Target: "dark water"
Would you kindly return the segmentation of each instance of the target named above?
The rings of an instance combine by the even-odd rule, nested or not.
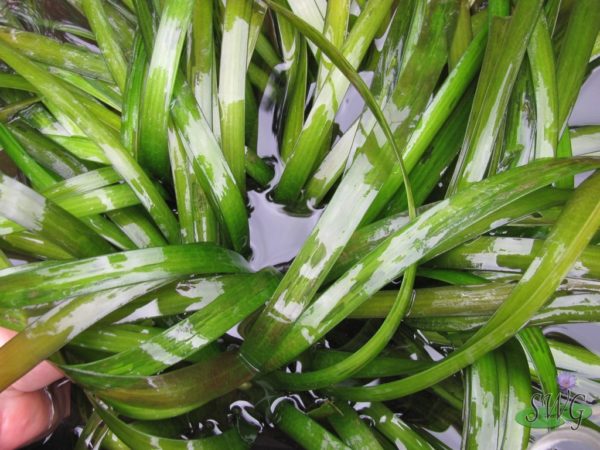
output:
[[[320,210],[309,210],[294,214],[286,210],[284,206],[275,203],[269,200],[271,191],[281,176],[282,170],[282,165],[279,158],[279,148],[276,129],[277,120],[274,99],[274,90],[271,84],[267,87],[259,109],[257,153],[262,157],[272,161],[275,171],[275,175],[268,188],[262,191],[248,191],[248,198],[250,209],[250,216],[249,220],[252,255],[250,262],[254,270],[270,266],[280,266],[291,261],[295,256],[315,225],[320,215]],[[271,76],[271,82],[275,80]]]
[[[292,212],[283,206],[270,201],[271,190],[277,183],[284,168],[279,158],[279,148],[276,128],[278,119],[276,113],[273,84],[274,77],[270,77],[272,84],[267,88],[260,105],[258,139],[257,151],[259,155],[272,161],[275,169],[275,175],[268,188],[263,191],[248,191],[248,197],[250,208],[250,237],[253,254],[250,262],[255,269],[271,266],[279,267],[291,261],[295,256],[319,219],[322,209],[316,209],[306,205],[301,212]],[[364,101],[352,86],[341,103],[335,122],[338,136],[345,132],[362,112],[364,107]],[[362,76],[368,84],[371,80],[371,73],[366,73]]]

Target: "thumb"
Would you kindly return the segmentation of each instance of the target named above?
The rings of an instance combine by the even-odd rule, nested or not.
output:
[[[11,388],[22,392],[29,392],[36,391],[64,377],[64,375],[61,371],[48,361],[43,361],[36,366],[29,372],[11,386]],[[0,347],[10,340],[17,332],[0,327]],[[0,361],[0,366],[6,362]]]

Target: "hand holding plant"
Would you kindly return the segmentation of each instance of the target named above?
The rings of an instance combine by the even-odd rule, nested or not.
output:
[[[0,449],[5,450],[17,448],[32,442],[45,436],[64,418],[69,415],[70,407],[69,384],[65,382],[58,387],[48,387],[65,376],[64,374],[49,362],[43,361],[28,373],[0,394]],[[17,333],[0,327],[0,347]]]

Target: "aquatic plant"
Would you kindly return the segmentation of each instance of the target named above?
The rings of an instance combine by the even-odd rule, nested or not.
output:
[[[46,358],[58,365],[73,382],[73,398],[82,427],[77,448],[269,448],[269,439],[296,443],[305,448],[527,448],[535,424],[518,419],[538,392],[555,403],[572,391],[589,404],[599,397],[600,357],[584,346],[552,331],[551,325],[600,322],[600,131],[597,125],[573,127],[568,122],[582,85],[600,61],[600,2],[596,0],[422,0],[68,0],[54,2],[50,12],[43,2],[1,3],[0,50],[0,144],[16,170],[0,177],[0,326],[20,332],[0,349],[0,390],[5,389]],[[276,215],[317,222],[292,258],[262,264],[253,221],[260,200]],[[274,239],[287,232],[266,215],[261,219]],[[580,414],[578,426],[595,429],[599,426]],[[443,443],[440,433],[455,437]]]

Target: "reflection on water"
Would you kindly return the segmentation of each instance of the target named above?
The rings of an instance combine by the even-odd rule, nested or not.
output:
[[[600,339],[597,338],[600,336],[600,323],[575,323],[571,324],[565,324],[545,327],[545,334],[552,333],[562,334],[569,337],[571,339],[576,341],[591,351],[600,354]]]
[[[569,125],[573,126],[594,125],[600,125],[600,109],[598,106],[598,101],[600,98],[600,68],[597,68],[589,77],[583,85],[576,103],[569,120]]]
[[[278,120],[275,105],[277,101],[274,86],[274,76],[271,76],[269,84],[261,101],[259,113],[258,147],[257,151],[260,156],[274,162],[275,175],[267,191],[248,191],[248,199],[250,207],[250,238],[253,255],[251,261],[252,268],[256,270],[268,266],[280,267],[293,259],[316,224],[323,209],[314,209],[302,204],[302,212],[291,212],[283,206],[270,201],[271,190],[277,184],[283,169],[279,156],[279,149],[276,126]],[[335,122],[340,133],[345,132],[363,111],[364,102],[354,87],[350,87],[342,101]],[[372,82],[372,72],[361,73],[366,83]]]
[[[535,442],[532,446],[530,450],[600,450],[600,433],[587,428],[581,428],[577,430],[572,430],[568,424],[559,429],[546,434]]]
[[[274,78],[272,75],[260,105],[259,116],[258,144],[257,151],[260,156],[274,162],[275,176],[267,190],[263,191],[252,190],[248,192],[248,199],[250,207],[250,216],[249,220],[252,257],[250,262],[253,269],[257,270],[269,266],[281,266],[291,261],[295,256],[314,227],[320,215],[320,210],[307,210],[301,214],[293,214],[287,211],[283,206],[270,201],[270,192],[280,178],[282,170],[282,165],[279,159],[279,148],[275,126],[277,120],[275,102]]]
[[[273,203],[268,200],[268,193],[251,191],[248,195],[252,211],[250,218],[250,235],[253,254],[251,261],[252,268],[256,270],[269,266],[279,266],[291,261],[297,253],[315,225],[320,215],[318,210],[306,216],[295,216],[285,211],[284,207]]]

